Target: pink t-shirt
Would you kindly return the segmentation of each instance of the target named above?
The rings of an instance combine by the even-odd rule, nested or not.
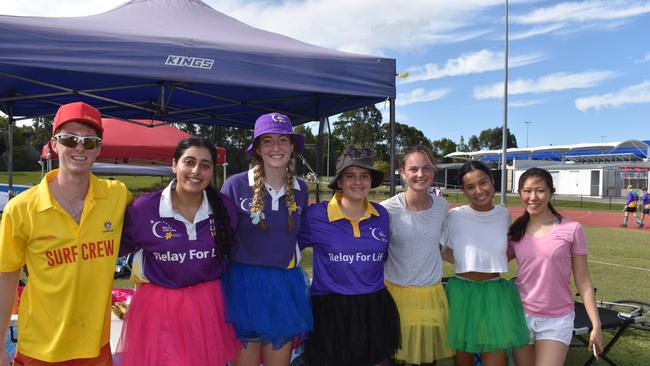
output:
[[[570,314],[574,309],[574,302],[570,285],[570,281],[572,269],[572,256],[587,255],[586,239],[582,227],[579,223],[565,219],[556,224],[551,232],[542,237],[533,237],[525,234],[519,242],[510,241],[508,251],[509,255],[515,254],[518,265],[518,272],[516,281],[524,309],[533,315],[545,317],[556,317]]]

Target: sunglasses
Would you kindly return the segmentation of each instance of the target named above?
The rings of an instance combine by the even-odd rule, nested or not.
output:
[[[97,148],[102,142],[102,139],[96,136],[86,136],[84,137],[66,133],[59,133],[53,137],[60,143],[65,146],[70,148],[74,148],[80,143],[83,145],[84,149],[89,150]]]

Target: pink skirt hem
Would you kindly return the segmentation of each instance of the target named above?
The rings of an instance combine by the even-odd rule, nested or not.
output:
[[[203,365],[224,365],[236,358],[242,346],[231,325],[225,322],[223,292],[220,280],[214,280],[183,288],[170,289],[152,284],[141,285],[136,291],[127,313],[115,356],[114,365],[130,366]]]

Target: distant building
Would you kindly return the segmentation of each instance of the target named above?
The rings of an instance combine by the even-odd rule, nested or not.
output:
[[[648,187],[650,180],[649,174],[650,170],[650,141],[628,140],[621,142],[599,143],[586,143],[570,145],[552,146],[553,145],[528,148],[513,148],[507,150],[506,157],[508,162],[507,187],[508,192],[516,193],[519,178],[524,171],[531,167],[539,167],[549,170],[553,176],[556,194],[597,196],[602,197],[616,197],[624,195],[626,186],[631,185],[636,188]],[[500,174],[501,150],[489,150],[491,151],[455,152],[444,156],[456,159],[469,160],[480,160],[494,167],[495,173],[495,186],[500,188]],[[439,185],[456,185],[455,176],[461,164],[441,164],[436,180]]]

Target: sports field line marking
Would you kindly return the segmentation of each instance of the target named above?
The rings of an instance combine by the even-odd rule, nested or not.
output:
[[[590,216],[591,216],[592,212],[593,211],[587,211],[587,212],[581,215],[573,216],[569,216],[570,219],[576,219],[585,217]]]
[[[650,269],[648,269],[637,267],[630,266],[612,263],[604,262],[593,260],[587,260],[590,262],[606,265],[620,267],[626,268],[639,270],[643,271],[650,272]]]

